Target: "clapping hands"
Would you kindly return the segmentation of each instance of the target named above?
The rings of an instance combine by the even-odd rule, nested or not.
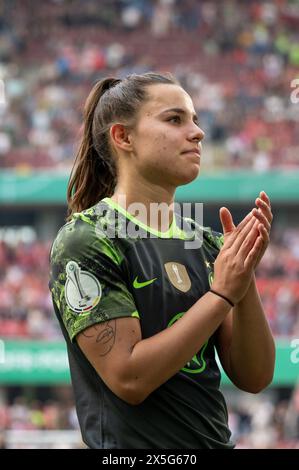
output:
[[[256,269],[262,258],[268,246],[272,220],[273,220],[273,215],[271,210],[271,206],[270,199],[264,191],[261,191],[258,198],[255,200],[256,206],[247,216],[249,221],[251,219],[250,214],[257,219],[252,227],[252,231],[256,231],[256,238],[259,234],[262,238],[262,242],[261,247],[256,260],[254,268]],[[229,235],[235,230],[236,230],[236,226],[234,225],[232,216],[230,212],[225,206],[220,209],[220,217],[222,224],[223,228],[224,240]]]

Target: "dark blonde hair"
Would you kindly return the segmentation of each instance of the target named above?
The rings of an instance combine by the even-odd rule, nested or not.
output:
[[[92,206],[105,197],[113,195],[117,180],[117,174],[115,161],[112,155],[109,139],[109,128],[118,121],[125,125],[134,126],[137,113],[141,106],[148,98],[146,87],[155,84],[179,84],[171,74],[161,74],[149,72],[141,75],[132,74],[122,80],[113,78],[106,78],[99,81],[94,85],[86,101],[84,108],[83,134],[71,173],[67,190],[68,212],[68,220],[74,212],[79,212]]]

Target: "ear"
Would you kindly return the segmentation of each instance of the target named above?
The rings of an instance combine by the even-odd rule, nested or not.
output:
[[[116,148],[124,150],[129,152],[132,151],[133,147],[132,143],[132,139],[130,131],[128,128],[121,124],[115,124],[111,126],[110,131],[110,136],[111,142]]]

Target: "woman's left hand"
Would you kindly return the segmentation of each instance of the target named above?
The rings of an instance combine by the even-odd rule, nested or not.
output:
[[[270,199],[264,191],[262,191],[259,196],[255,202],[257,207],[252,210],[253,215],[258,219],[256,225],[263,239],[263,242],[255,267],[256,268],[261,260],[268,246],[270,238],[269,238],[273,216],[271,209]]]

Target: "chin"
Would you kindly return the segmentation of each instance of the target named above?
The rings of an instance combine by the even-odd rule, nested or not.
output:
[[[200,173],[200,169],[198,165],[195,165],[193,169],[187,172],[181,177],[179,182],[177,185],[179,186],[188,184],[195,180],[199,175]]]

